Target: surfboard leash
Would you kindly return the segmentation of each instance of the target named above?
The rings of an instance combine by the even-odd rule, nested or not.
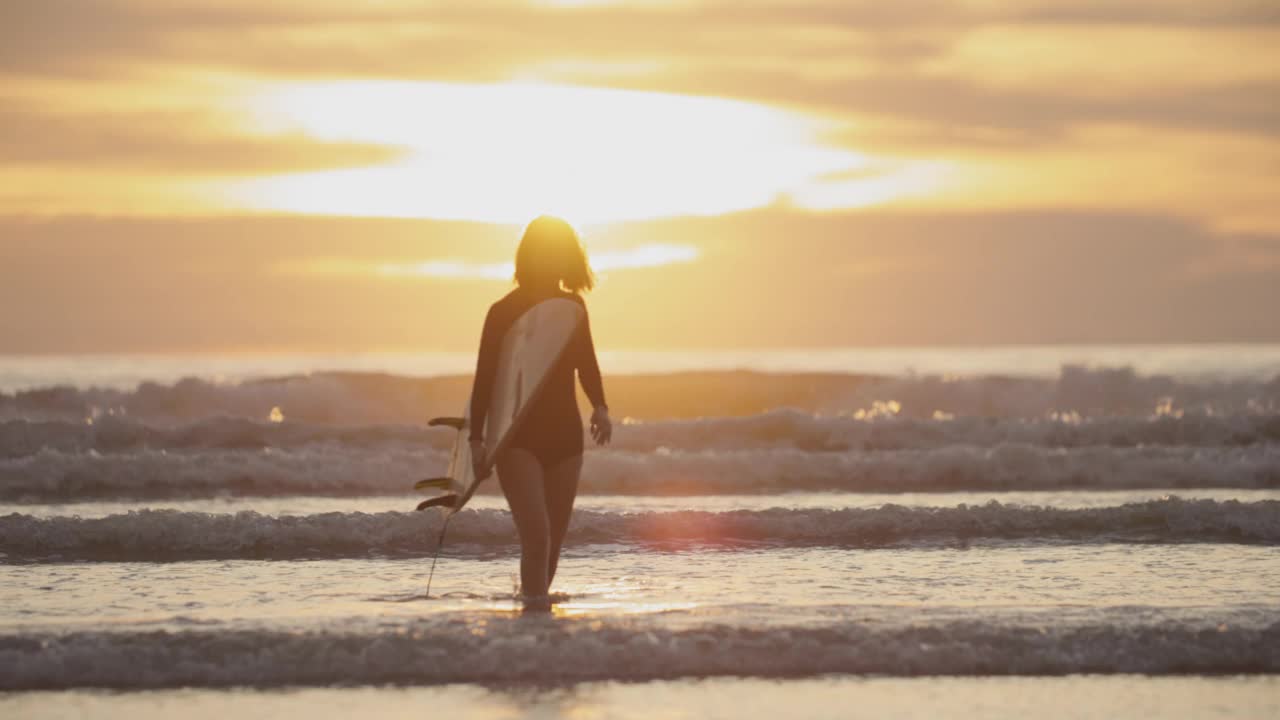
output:
[[[429,574],[428,584],[426,590],[426,597],[430,600],[430,591],[436,567],[444,542],[449,522],[452,517],[452,513],[446,515],[437,542],[437,546],[433,558],[433,560]]]

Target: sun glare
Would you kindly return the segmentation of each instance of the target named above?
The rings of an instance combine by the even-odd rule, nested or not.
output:
[[[231,189],[235,203],[263,210],[366,216],[425,217],[520,223],[540,213],[558,213],[585,224],[681,215],[712,215],[771,204],[779,199],[809,192],[825,178],[867,168],[869,160],[856,152],[824,146],[819,139],[826,125],[822,120],[751,103],[716,98],[531,83],[476,85],[406,82],[345,82],[284,86],[253,97],[249,110],[263,132],[299,132],[323,140],[383,144],[404,150],[398,160],[372,167],[292,174],[244,181]]]

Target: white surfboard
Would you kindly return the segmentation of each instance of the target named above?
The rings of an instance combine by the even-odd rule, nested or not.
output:
[[[481,465],[486,474],[492,471],[498,456],[505,448],[524,419],[532,400],[538,396],[551,372],[563,356],[585,315],[583,307],[573,300],[558,298],[541,302],[527,311],[510,328],[501,347],[485,427],[486,456]],[[415,484],[416,489],[441,489],[445,494],[420,503],[418,510],[441,506],[449,515],[463,508],[480,484],[475,474],[470,445],[470,402],[462,418],[435,418],[429,425],[453,427],[458,431],[446,476],[421,481]]]

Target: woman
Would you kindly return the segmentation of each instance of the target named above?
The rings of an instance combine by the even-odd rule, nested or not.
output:
[[[575,370],[594,409],[590,422],[593,439],[602,446],[611,440],[612,428],[588,319],[584,320],[563,357],[546,380],[540,395],[534,399],[524,420],[496,462],[500,485],[509,505],[521,542],[521,589],[527,608],[542,609],[550,608],[549,586],[554,576],[576,495],[584,451],[583,425],[575,394],[574,379]],[[503,338],[517,319],[534,305],[553,298],[569,298],[586,306],[580,294],[593,289],[594,277],[578,235],[565,220],[542,215],[528,225],[517,250],[514,275],[518,287],[489,308],[483,330],[471,403],[471,441],[473,458],[484,458],[484,426]]]

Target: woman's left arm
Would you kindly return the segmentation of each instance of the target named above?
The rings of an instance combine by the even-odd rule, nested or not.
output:
[[[605,445],[612,439],[612,424],[605,397],[602,377],[591,331],[589,316],[585,313],[579,334],[579,352],[578,373],[582,387],[593,407],[593,412],[590,423],[592,436],[598,444]]]

